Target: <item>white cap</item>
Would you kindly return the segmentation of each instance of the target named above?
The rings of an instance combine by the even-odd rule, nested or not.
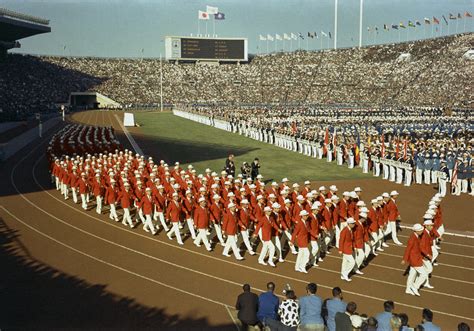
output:
[[[310,181],[306,180],[304,183],[304,185],[310,185]]]
[[[323,201],[326,203],[332,203],[332,200],[328,198],[327,198]]]
[[[275,194],[272,193],[267,196],[270,198],[276,198]]]
[[[326,190],[326,187],[324,186],[320,186],[319,188],[319,192],[320,191]]]
[[[258,200],[260,200],[264,198],[262,195],[259,195],[255,198]]]
[[[419,231],[423,231],[424,229],[422,225],[418,223],[416,223],[412,228],[412,230],[417,232]]]
[[[289,181],[288,178],[286,178],[286,177],[282,179],[282,182],[288,182]]]
[[[372,198],[371,203],[374,204],[378,203],[378,200],[377,199],[373,199]]]
[[[291,186],[294,188],[300,187],[299,186],[299,184],[297,183],[295,183]]]
[[[338,191],[337,187],[335,185],[331,185],[329,188],[330,190],[335,192]]]
[[[300,211],[299,216],[307,216],[308,214],[309,213],[305,210],[301,210],[303,211]]]
[[[203,197],[200,197],[198,200],[199,203],[207,200]]]
[[[249,201],[246,199],[242,199],[241,202],[241,204],[249,204]]]
[[[272,204],[272,208],[277,209],[277,208],[281,208],[281,205],[280,204],[275,202],[275,203]]]
[[[347,219],[347,223],[350,224],[354,224],[355,222],[354,218],[350,217],[348,218]]]
[[[360,217],[365,219],[366,217],[367,219],[367,214],[365,213],[360,213],[359,215]]]
[[[228,193],[228,197],[235,197],[235,194],[233,192],[229,192],[231,193]]]
[[[298,195],[297,198],[297,200],[301,201],[305,200],[303,196],[302,195]]]
[[[383,192],[385,193],[382,193],[382,197],[385,198],[389,198],[390,196],[387,192]]]
[[[390,195],[391,196],[395,196],[400,194],[395,190],[391,192]]]
[[[359,187],[357,187],[353,189],[355,190],[353,191],[358,192],[362,192],[362,189]]]
[[[264,212],[271,211],[272,211],[272,208],[268,206],[267,205],[264,209]]]
[[[229,209],[236,206],[235,204],[231,202],[231,203],[228,204],[228,207]]]
[[[219,200],[220,198],[220,196],[216,194],[214,195],[213,196],[214,201],[215,200]]]
[[[428,219],[424,221],[423,224],[423,225],[428,226],[435,224],[431,221],[433,220]]]

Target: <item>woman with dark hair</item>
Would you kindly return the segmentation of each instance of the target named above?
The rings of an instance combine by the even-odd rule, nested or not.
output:
[[[296,296],[293,290],[287,290],[285,293],[286,298],[282,302],[279,307],[278,313],[279,313],[282,326],[278,330],[291,331],[296,331],[299,324],[299,305],[296,299]]]

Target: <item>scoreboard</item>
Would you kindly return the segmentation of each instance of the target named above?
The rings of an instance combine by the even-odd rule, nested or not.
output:
[[[210,60],[233,61],[248,61],[248,55],[247,50],[248,46],[248,42],[246,38],[211,38],[189,37],[165,37],[165,58],[168,60]]]

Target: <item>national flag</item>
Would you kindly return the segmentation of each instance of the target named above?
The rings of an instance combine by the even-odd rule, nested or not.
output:
[[[214,19],[217,20],[225,20],[225,14],[221,12],[218,12],[218,13],[214,15]]]
[[[270,41],[274,41],[274,39],[272,35],[268,34],[267,35],[267,40]]]
[[[332,37],[331,32],[328,32],[329,37],[331,40]]]
[[[467,10],[464,14],[465,17],[472,17],[472,13],[471,15]]]
[[[384,24],[383,29],[388,31],[389,30],[389,26],[386,24]]]
[[[314,32],[314,34],[315,38],[319,38],[317,32]]]
[[[431,20],[429,18],[425,17],[424,19],[424,23],[429,25],[430,23],[431,25]]]
[[[321,31],[322,36],[328,37],[328,35],[323,31]]]
[[[259,40],[261,41],[265,41],[268,39],[266,37],[260,34],[259,36]]]
[[[371,28],[369,27],[367,27],[367,31],[370,32],[371,30]]]
[[[385,156],[385,151],[384,136],[382,131],[381,138],[381,157],[384,158]]]
[[[327,154],[327,146],[329,143],[329,130],[330,129],[326,128],[324,140],[323,150],[323,154]]]
[[[396,146],[395,147],[395,157],[397,161],[399,157],[399,141],[398,138],[395,142]]]
[[[296,133],[297,131],[297,125],[295,121],[293,121],[291,126],[292,128],[292,133]]]
[[[421,26],[421,25],[420,21],[416,20],[415,23],[416,25]]]
[[[332,142],[333,146],[333,150],[334,156],[335,158],[337,149],[336,147],[337,143],[336,137],[337,139],[337,129],[335,128],[334,130]]]
[[[407,154],[408,140],[406,139],[404,140],[403,153],[403,159],[406,160],[407,158]]]
[[[283,34],[283,39],[288,40],[290,40],[291,39],[289,35],[286,33]]]
[[[283,40],[281,36],[282,35],[276,34],[275,37],[276,40]]]
[[[456,19],[456,16],[451,13],[449,15],[449,19],[454,20]]]
[[[451,192],[454,193],[454,189],[457,185],[458,175],[458,161],[456,161],[455,164],[453,171],[451,182],[451,187],[453,191]]]
[[[440,24],[439,18],[438,20],[437,18],[433,16],[433,24]]]
[[[458,19],[462,19],[462,17],[461,13],[458,13],[457,17]]]
[[[355,154],[355,163],[358,164],[359,164],[360,158],[360,136],[359,132],[357,132],[358,134],[356,144],[354,144]]]
[[[198,15],[198,19],[203,20],[209,20],[209,14],[207,12],[203,11],[200,11],[199,9]]]
[[[408,26],[411,27],[415,27],[415,25],[412,21],[408,21]]]
[[[307,34],[309,38],[314,38],[314,35],[312,33],[308,32],[308,34]]]
[[[406,28],[406,27],[403,22],[400,22],[399,26],[402,28]]]
[[[448,25],[448,22],[445,16],[446,15],[442,15],[443,20],[445,21],[446,25]]]
[[[291,39],[296,40],[297,40],[297,36],[293,33],[291,33]]]
[[[218,12],[218,7],[208,6],[206,6],[206,12],[211,15],[214,15],[218,13],[219,11]]]
[[[302,33],[298,33],[298,36],[302,39],[304,40],[304,37]]]
[[[398,30],[398,25],[394,24],[391,25],[392,29]]]

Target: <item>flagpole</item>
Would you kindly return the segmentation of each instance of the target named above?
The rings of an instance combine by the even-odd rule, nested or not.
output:
[[[208,37],[208,20],[206,20],[206,37]]]
[[[214,15],[213,24],[213,36],[215,39],[215,17]]]
[[[337,49],[337,35],[338,17],[338,0],[335,0],[335,14],[334,31],[334,49]]]
[[[160,111],[163,112],[163,78],[162,61],[162,55],[160,52]]]
[[[362,33],[363,15],[363,0],[360,0],[360,10],[359,27],[359,48],[363,47],[362,46]]]
[[[199,38],[200,34],[200,21],[198,17],[198,30],[197,35]]]

